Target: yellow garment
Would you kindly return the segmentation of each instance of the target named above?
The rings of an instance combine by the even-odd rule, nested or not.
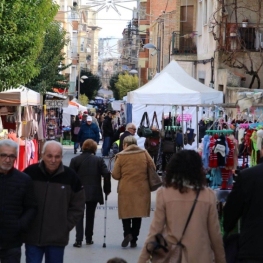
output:
[[[251,167],[257,165],[257,149],[258,151],[257,144],[257,131],[254,131],[252,134],[250,139],[252,143],[251,159]]]

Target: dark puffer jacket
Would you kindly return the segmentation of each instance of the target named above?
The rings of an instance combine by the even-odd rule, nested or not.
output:
[[[68,167],[61,165],[55,174],[51,176],[46,173],[43,161],[39,164],[33,164],[26,168],[25,171],[33,180],[34,190],[38,206],[38,212],[36,217],[33,221],[24,237],[25,243],[32,245],[43,246],[67,246],[69,239],[69,233],[77,223],[81,219],[83,215],[85,203],[85,195],[83,187],[75,172]]]
[[[86,202],[99,202],[101,205],[104,204],[102,189],[101,182],[103,176],[103,183],[104,193],[111,193],[111,177],[110,172],[107,167],[102,157],[99,157],[89,152],[85,151],[82,154],[73,158],[70,163],[70,167],[77,173],[83,185],[85,190]]]
[[[37,212],[37,205],[34,196],[32,181],[30,177],[26,174],[21,172],[14,168],[6,174],[0,174],[0,249],[8,249],[22,246],[22,241],[21,234],[28,229],[29,225],[34,218]]]
[[[80,132],[79,130],[78,137],[78,142],[82,143],[87,139],[92,139],[96,142],[99,143],[100,137],[99,133],[99,129],[97,125],[93,123],[89,124],[91,125],[85,124],[81,125]]]

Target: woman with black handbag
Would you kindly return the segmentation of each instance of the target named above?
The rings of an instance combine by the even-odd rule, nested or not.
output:
[[[205,186],[205,175],[201,158],[198,153],[192,150],[183,150],[173,155],[167,166],[166,172],[165,187],[160,188],[157,192],[156,201],[156,207],[153,220],[150,227],[149,233],[139,258],[138,263],[152,262],[157,263],[226,263],[222,238],[219,225],[218,214],[216,206],[216,197],[213,191]]]

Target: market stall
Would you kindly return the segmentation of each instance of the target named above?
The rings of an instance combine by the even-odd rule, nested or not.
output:
[[[191,116],[191,128],[196,129],[199,115],[201,119],[203,110],[201,105],[205,105],[208,107],[217,104],[223,103],[223,92],[217,91],[206,86],[190,76],[181,68],[177,62],[171,61],[160,73],[159,75],[140,88],[128,93],[127,100],[127,122],[132,122],[139,126],[141,118],[144,112],[148,112],[150,119],[153,112],[156,112],[158,121],[162,121],[162,115],[166,113],[172,112],[174,106],[174,109],[176,117],[180,116],[184,132],[187,128],[187,123],[184,121],[186,116]],[[139,145],[143,147],[144,139],[140,137],[139,141]],[[197,149],[197,144],[195,141],[189,148]]]
[[[12,89],[0,92],[0,119],[0,133],[2,129],[5,131],[2,135],[0,139],[8,138],[16,141],[19,145],[18,155],[17,159],[16,166],[19,170],[23,170],[29,165],[38,162],[39,159],[37,134],[38,130],[38,117],[40,102],[40,94],[34,91],[22,86],[16,89]]]

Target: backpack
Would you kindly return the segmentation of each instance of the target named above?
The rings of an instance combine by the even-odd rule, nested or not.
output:
[[[81,127],[74,127],[74,130],[73,131],[74,135],[78,135],[80,128]]]

